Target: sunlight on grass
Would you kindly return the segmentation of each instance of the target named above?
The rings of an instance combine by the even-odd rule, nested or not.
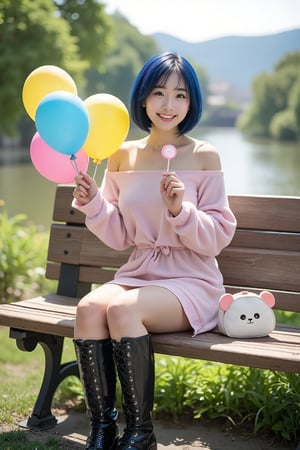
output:
[[[0,364],[0,423],[13,424],[21,418],[28,416],[31,412],[41,385],[44,369],[44,353],[42,348],[38,345],[33,352],[24,352],[19,350],[14,339],[9,338],[8,328],[0,327],[0,339],[1,343]],[[66,338],[63,356],[63,361],[69,361],[75,359],[75,355],[72,340]]]

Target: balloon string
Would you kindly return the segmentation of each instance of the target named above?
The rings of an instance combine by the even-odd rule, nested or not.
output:
[[[77,174],[78,177],[80,174],[76,160],[76,156],[75,155],[71,155],[70,159],[74,166],[75,170]]]
[[[93,159],[93,161],[95,165],[94,173],[93,175],[93,179],[95,179],[98,167],[101,162],[101,160],[97,158]]]

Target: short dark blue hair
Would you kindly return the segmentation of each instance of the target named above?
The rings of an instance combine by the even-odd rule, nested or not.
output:
[[[196,126],[201,117],[202,111],[202,97],[200,85],[195,71],[190,63],[184,58],[173,52],[165,52],[154,56],[147,61],[141,69],[137,76],[132,88],[130,96],[130,108],[131,118],[140,129],[148,132],[151,128],[152,124],[146,112],[144,105],[146,99],[152,91],[161,81],[165,82],[172,73],[177,73],[184,81],[189,94],[190,101],[189,110],[185,118],[178,126],[179,135],[185,134]]]

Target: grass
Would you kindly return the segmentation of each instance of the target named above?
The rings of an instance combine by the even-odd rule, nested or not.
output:
[[[58,439],[50,437],[43,442],[34,440],[29,440],[25,433],[19,430],[0,434],[0,448],[3,450],[56,450],[63,450],[62,442]]]
[[[17,421],[27,417],[32,411],[41,383],[44,367],[44,356],[42,348],[39,345],[32,353],[19,351],[16,347],[15,340],[9,338],[8,333],[8,328],[0,327],[0,340],[1,344],[0,361],[0,423],[12,425]],[[70,339],[66,339],[63,358],[65,361],[75,359],[75,355],[72,343]],[[55,399],[58,402],[62,394],[62,386],[57,391]]]

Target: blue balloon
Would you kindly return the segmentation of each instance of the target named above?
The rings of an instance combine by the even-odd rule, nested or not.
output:
[[[87,137],[89,129],[89,115],[84,103],[79,97],[71,93],[63,91],[56,91],[45,96],[39,104],[37,109],[35,118],[37,131],[44,141],[55,150],[63,154],[72,155],[78,152],[82,147]]]

